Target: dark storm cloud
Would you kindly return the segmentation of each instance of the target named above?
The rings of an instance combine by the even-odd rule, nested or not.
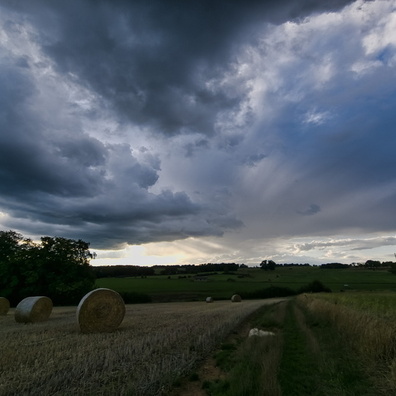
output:
[[[250,38],[256,26],[268,22],[279,23],[291,17],[302,17],[312,12],[344,6],[348,1],[260,1],[237,2],[217,1],[182,2],[181,1],[79,1],[53,2],[41,1],[30,4],[19,4],[19,10],[28,12],[38,29],[42,46],[62,73],[72,73],[78,77],[80,82],[100,94],[119,115],[136,124],[153,126],[157,131],[172,134],[191,131],[212,134],[219,114],[237,108],[244,95],[245,87],[234,89],[210,84],[226,74],[238,55],[235,51],[241,43]]]
[[[22,74],[3,68],[0,81],[0,88],[4,95],[1,105],[7,116],[0,119],[0,206],[14,217],[11,225],[30,233],[59,234],[70,237],[83,236],[93,242],[96,247],[120,246],[125,243],[141,243],[160,240],[173,240],[195,235],[222,235],[223,229],[240,226],[237,221],[230,219],[228,225],[223,222],[229,216],[215,213],[210,208],[206,209],[192,202],[187,194],[164,191],[158,194],[149,193],[148,189],[158,181],[158,165],[155,160],[147,165],[136,159],[130,146],[126,144],[106,145],[78,130],[78,125],[63,126],[62,133],[55,134],[47,130],[48,126],[43,120],[42,114],[36,114],[31,104],[37,100],[37,93]]]
[[[46,65],[35,65],[32,70],[28,67],[35,55],[20,63],[21,57],[3,47],[1,55],[0,96],[0,207],[10,218],[3,219],[3,225],[18,229],[33,235],[42,234],[62,235],[68,237],[82,237],[94,243],[96,247],[120,246],[126,243],[132,244],[184,238],[189,236],[222,235],[225,229],[239,227],[241,223],[234,218],[232,214],[216,213],[214,209],[193,203],[186,193],[164,190],[156,194],[149,192],[149,188],[155,185],[159,177],[160,161],[146,148],[135,150],[128,144],[114,144],[104,143],[84,132],[80,119],[86,118],[90,113],[67,101],[63,96],[72,94],[69,87],[63,87],[63,80],[51,82],[51,74]]]
[[[179,239],[191,236],[221,236],[225,230],[241,228],[242,224],[233,211],[231,203],[222,196],[212,200],[212,179],[226,188],[235,182],[235,165],[232,155],[245,139],[246,133],[239,125],[223,136],[216,136],[225,119],[231,124],[252,88],[242,79],[241,84],[227,83],[226,76],[232,72],[240,54],[239,48],[257,38],[255,30],[269,22],[276,23],[343,6],[350,1],[255,1],[245,2],[207,1],[188,2],[172,1],[75,1],[10,2],[0,5],[7,12],[2,29],[11,37],[26,36],[39,55],[11,49],[1,51],[0,79],[0,208],[12,218],[2,223],[33,234],[61,234],[70,237],[81,237],[100,247]],[[367,155],[367,144],[374,144],[375,139],[370,132],[374,124],[381,139],[392,139],[382,126],[393,122],[387,109],[368,125],[365,118],[358,118],[359,109],[347,108],[353,114],[338,135],[328,130],[309,141],[298,137],[303,128],[296,123],[308,110],[304,105],[288,108],[281,95],[272,102],[275,110],[286,115],[270,125],[291,152],[296,171],[306,167],[301,189],[313,187],[306,180],[319,181],[328,172],[344,174],[346,186],[353,179],[363,187],[362,167],[371,181],[376,181],[384,160]],[[180,153],[186,159],[207,160],[190,166],[196,168],[184,182],[201,184],[202,200],[197,202],[182,188],[156,188],[162,175],[160,156],[148,149],[139,151],[130,144],[138,128],[149,135],[164,135],[170,139],[176,135],[197,136],[182,143]],[[290,211],[296,213],[322,215],[322,197],[327,191],[332,198],[340,186],[327,179],[320,194],[309,197],[290,192],[275,203],[289,204],[297,196],[297,202]],[[104,113],[123,126],[131,138],[125,144],[111,144],[84,126],[82,122],[99,122]],[[262,140],[272,136],[267,128],[259,140],[243,151],[234,161],[254,170],[273,158]],[[86,89],[94,105],[88,109],[67,96],[78,89]],[[383,152],[391,168],[395,165],[390,149],[384,145]],[[340,140],[355,142],[357,133],[362,135],[361,145],[339,144]],[[231,154],[220,157],[216,151],[221,149]],[[28,33],[24,29],[25,23],[34,27]],[[328,100],[339,101],[342,95],[335,95]],[[312,124],[307,130],[316,130],[321,125]],[[312,100],[321,105],[320,93]],[[346,177],[344,164],[349,161]]]
[[[88,196],[96,193],[100,183],[100,172],[98,173],[97,167],[104,164],[105,150],[102,143],[95,139],[84,135],[68,140],[66,136],[56,135],[48,135],[43,128],[43,122],[39,115],[32,110],[32,101],[37,93],[35,88],[25,74],[14,67],[11,57],[9,65],[2,63],[0,78],[0,89],[2,93],[0,104],[4,116],[0,118],[0,191],[2,197],[8,196],[13,199],[31,195],[36,193],[72,196]]]

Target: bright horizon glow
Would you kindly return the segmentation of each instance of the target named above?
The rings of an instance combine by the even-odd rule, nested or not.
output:
[[[207,263],[230,263],[245,264],[249,266],[258,266],[263,259],[273,259],[277,264],[292,263],[317,265],[335,262],[340,262],[344,264],[363,263],[368,260],[389,261],[394,261],[396,251],[394,245],[382,246],[374,246],[380,244],[382,240],[396,238],[394,235],[390,237],[381,237],[353,240],[347,237],[335,240],[331,238],[324,239],[306,238],[294,239],[285,244],[286,250],[282,253],[266,256],[265,253],[245,260],[234,251],[230,254],[225,253],[229,248],[212,240],[208,241],[201,239],[190,238],[181,241],[153,243],[136,246],[131,246],[118,250],[90,250],[97,253],[97,258],[91,261],[91,265],[95,266],[108,265],[134,265],[143,266],[166,265],[186,265],[190,264],[197,265]],[[364,248],[356,253],[344,256],[342,260],[333,257],[340,257],[345,246],[350,245],[350,251],[354,253],[358,243],[364,243],[373,247]],[[212,256],[206,256],[202,254],[205,246],[213,252]],[[307,250],[311,251],[310,257],[303,252]],[[219,237],[218,242],[223,241]]]
[[[91,261],[91,265],[95,266],[114,265],[137,265],[142,266],[165,265],[171,265],[179,262],[183,259],[181,254],[166,255],[166,256],[151,254],[146,254],[149,248],[145,246],[139,245],[137,246],[129,246],[124,249],[118,250],[90,250],[97,254],[97,258]]]

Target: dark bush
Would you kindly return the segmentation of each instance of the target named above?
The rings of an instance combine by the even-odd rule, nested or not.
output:
[[[327,288],[323,283],[318,280],[315,280],[313,281],[307,285],[300,288],[298,292],[299,294],[302,293],[314,293],[327,292],[331,292],[331,289]]]

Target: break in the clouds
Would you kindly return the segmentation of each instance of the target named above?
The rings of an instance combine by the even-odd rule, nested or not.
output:
[[[252,263],[264,256],[277,260],[326,259],[333,252],[336,259],[356,259],[359,246],[316,244],[319,238],[383,241],[385,247],[395,231],[396,193],[395,119],[396,85],[396,1],[253,1],[241,3],[221,1],[202,2],[126,1],[11,2],[2,0],[0,6],[0,225],[32,235],[58,235],[89,240],[94,248],[114,248],[151,242],[194,241],[193,253],[204,261],[233,259]],[[202,244],[198,255],[199,237],[217,242]],[[322,256],[302,255],[327,250]],[[305,242],[292,242],[303,237]]]

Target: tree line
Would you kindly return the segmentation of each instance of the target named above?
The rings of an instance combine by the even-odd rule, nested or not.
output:
[[[239,268],[248,267],[243,264],[227,263],[207,263],[205,264],[201,264],[195,265],[191,264],[183,265],[156,265],[149,267],[145,266],[125,265],[103,266],[93,267],[93,272],[97,278],[114,277],[142,277],[156,275],[181,275],[214,272],[236,272]]]
[[[0,295],[9,299],[11,304],[15,305],[26,297],[36,295],[44,295],[50,297],[55,304],[64,305],[76,305],[86,293],[93,289],[95,282],[95,277],[89,262],[94,257],[89,248],[89,243],[80,240],[76,240],[59,237],[41,237],[40,242],[35,242],[14,231],[0,231]]]

